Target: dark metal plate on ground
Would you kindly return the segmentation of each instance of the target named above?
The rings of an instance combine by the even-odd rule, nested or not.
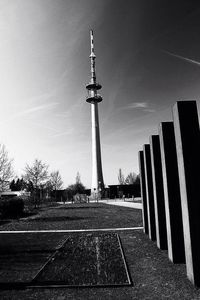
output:
[[[34,285],[53,285],[80,286],[124,285],[130,285],[131,283],[118,235],[114,233],[107,233],[105,234],[75,234],[70,236],[64,245],[49,262],[36,277],[34,281]]]
[[[130,285],[131,283],[120,240],[118,234],[114,233],[73,233],[69,234],[53,233],[38,233],[10,234],[3,235],[0,241],[0,288],[13,288],[63,286],[67,287],[108,286]]]

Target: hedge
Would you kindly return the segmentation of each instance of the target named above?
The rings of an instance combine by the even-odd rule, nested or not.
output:
[[[23,214],[24,207],[24,203],[23,199],[16,197],[14,198],[12,198],[0,199],[0,210],[1,218],[16,217],[18,217]]]

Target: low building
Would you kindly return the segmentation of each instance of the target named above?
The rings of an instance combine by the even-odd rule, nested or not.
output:
[[[140,184],[138,183],[134,184],[120,185],[109,185],[104,189],[103,198],[115,199],[116,198],[123,198],[123,196],[126,198],[138,197],[142,197],[141,196]],[[85,192],[89,197],[91,190],[89,189],[88,188]]]
[[[112,199],[117,198],[123,198],[121,197],[125,196],[125,198],[140,197],[140,185],[138,184],[131,184],[127,185],[108,185],[108,198]]]
[[[21,197],[26,197],[30,196],[30,192],[22,191],[3,191],[5,192],[0,192],[0,196],[1,198],[5,198],[18,197],[16,196]]]

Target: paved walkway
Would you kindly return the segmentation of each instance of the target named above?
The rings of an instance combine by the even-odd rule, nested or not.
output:
[[[141,202],[137,203],[139,202],[125,201],[120,199],[116,199],[110,200],[111,199],[105,199],[107,200],[102,200],[98,201],[101,203],[112,205],[122,206],[132,208],[138,209],[142,209],[142,204]],[[67,202],[65,203],[61,202],[57,202],[60,204],[71,204],[71,202]],[[93,200],[91,201],[89,202],[91,203],[93,203],[97,202]]]
[[[129,207],[131,208],[142,209],[142,203],[132,202],[130,202],[126,201],[128,202],[121,200],[107,200],[109,201],[105,200],[101,200],[100,202],[107,204],[114,205]]]
[[[138,209],[142,209],[142,203],[131,202],[119,201],[111,201],[109,200],[108,202],[104,202],[104,203],[112,205],[122,206],[132,208]]]

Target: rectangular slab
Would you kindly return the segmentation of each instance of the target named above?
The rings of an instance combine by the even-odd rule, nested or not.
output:
[[[157,246],[161,249],[167,249],[167,240],[166,219],[165,211],[164,194],[163,181],[162,168],[161,157],[160,144],[159,135],[151,135],[150,138],[151,159],[152,163],[152,170],[153,186],[154,200],[155,212],[156,234]]]
[[[112,233],[98,234],[88,233],[86,234],[74,234],[70,236],[64,246],[46,266],[40,272],[33,281],[34,286],[62,285],[69,286],[89,286],[130,285],[131,283],[118,234]]]
[[[148,221],[147,204],[146,188],[145,175],[144,158],[144,156],[143,151],[139,151],[138,156],[139,162],[140,176],[141,192],[143,209],[142,210],[143,222],[144,230],[143,228],[144,233],[148,234]]]
[[[145,173],[146,192],[147,198],[147,206],[148,220],[148,224],[149,238],[152,240],[156,240],[156,236],[155,219],[154,202],[153,189],[152,172],[152,168],[150,150],[150,146],[149,144],[145,144],[143,148],[144,157]]]
[[[196,101],[178,101],[173,108],[173,116],[175,129],[176,145],[178,156],[178,161],[180,184],[182,211],[184,218],[184,237],[186,253],[186,262],[187,276],[196,286],[200,286],[200,240],[199,242],[200,234],[200,200],[199,202],[200,194],[200,135],[198,114]]]
[[[163,122],[160,124],[159,131],[161,151],[162,166],[163,176],[164,189],[165,203],[166,219],[167,229],[168,253],[169,259],[174,263],[184,263],[185,261],[184,239],[183,236],[183,226],[181,205],[179,177],[178,170],[177,155],[175,142],[174,127],[173,122]]]

